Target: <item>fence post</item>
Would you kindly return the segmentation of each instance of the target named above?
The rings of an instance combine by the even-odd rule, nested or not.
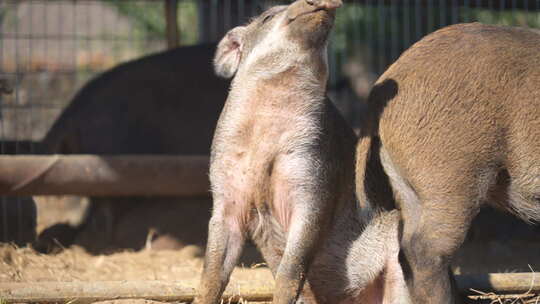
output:
[[[178,22],[178,0],[165,0],[165,9],[166,25],[167,47],[169,49],[177,48],[180,44]]]

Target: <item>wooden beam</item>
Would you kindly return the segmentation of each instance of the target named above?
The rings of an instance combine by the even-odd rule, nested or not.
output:
[[[6,303],[49,303],[56,302],[85,303],[102,300],[141,299],[160,301],[170,301],[191,302],[195,294],[195,290],[179,282],[151,281],[117,281],[113,282],[47,282],[25,283],[0,283],[0,299]],[[540,292],[540,283],[535,273],[494,273],[492,274],[462,275],[455,276],[459,290],[465,294],[477,294],[470,291],[470,287],[484,292],[493,292],[497,294],[520,293],[527,292],[534,293]],[[237,301],[241,298],[251,302],[272,301],[272,291],[270,283],[268,286],[258,287],[248,286],[239,291],[232,287],[227,289],[223,298],[227,300]]]
[[[470,293],[469,289],[472,288],[479,291],[501,293],[505,294],[512,293],[516,294],[520,293],[531,292],[536,293],[540,292],[540,273],[490,273],[486,274],[481,274],[456,276],[457,285],[460,290]]]
[[[26,283],[0,283],[0,302],[5,303],[89,303],[96,301],[131,299],[143,299],[168,302],[192,302],[196,292],[194,288],[183,286],[181,282],[147,281],[110,281],[108,282],[48,282]],[[242,295],[242,299],[255,302],[264,301],[271,301],[272,297],[272,291],[268,288],[260,290],[251,290]],[[226,301],[237,302],[240,298],[237,292],[232,292],[228,289],[223,297]]]
[[[146,155],[103,156],[95,155],[55,155],[49,156],[28,155],[24,156],[0,156],[0,195],[11,196],[48,195],[119,196],[209,196],[208,168],[209,162],[208,156],[188,156],[170,155],[166,156]]]
[[[177,13],[178,11],[178,0],[165,0],[165,13],[166,25],[167,45],[168,49],[172,49],[178,47],[180,44],[179,38],[178,17]]]

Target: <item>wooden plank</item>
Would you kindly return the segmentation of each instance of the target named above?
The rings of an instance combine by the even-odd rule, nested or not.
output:
[[[60,155],[44,156],[32,155],[18,156],[0,156],[0,195],[18,196],[37,195],[65,195],[102,196],[184,196],[188,197],[209,196],[209,187],[208,172],[209,160],[208,156],[150,155],[128,155],[110,156],[88,155]]]

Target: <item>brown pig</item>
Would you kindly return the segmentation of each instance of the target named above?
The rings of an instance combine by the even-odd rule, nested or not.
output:
[[[405,259],[402,264],[413,303],[459,303],[449,275],[449,266],[453,255],[463,242],[471,222],[483,205],[491,205],[510,211],[526,221],[536,222],[540,221],[540,35],[527,29],[493,26],[473,23],[450,26],[427,36],[407,50],[379,79],[371,92],[357,152],[357,192],[361,203],[388,203],[390,199],[384,185],[388,179],[402,215],[403,229],[401,244]],[[387,179],[381,177],[381,166],[387,174]]]
[[[209,236],[201,282],[195,303],[202,304],[218,303],[247,240],[254,241],[277,280],[273,303],[408,303],[408,297],[399,263],[398,212],[379,213],[370,209],[360,210],[354,194],[354,156],[356,136],[326,96],[328,72],[326,47],[336,8],[341,5],[341,1],[298,0],[290,5],[273,7],[254,19],[250,24],[232,29],[218,45],[215,60],[216,72],[223,76],[234,77],[229,95],[217,126],[211,152],[210,177],[214,202],[213,214],[209,224]]]

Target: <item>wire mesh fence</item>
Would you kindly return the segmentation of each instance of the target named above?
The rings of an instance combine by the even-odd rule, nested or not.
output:
[[[4,79],[13,90],[11,94],[0,95],[0,154],[24,154],[41,153],[40,142],[53,124],[82,86],[95,76],[121,63],[167,49],[166,1],[154,0],[3,0],[0,4],[0,80]],[[345,0],[345,6],[339,10],[329,52],[330,73],[329,94],[352,125],[357,125],[358,114],[373,82],[404,50],[427,34],[447,25],[475,21],[485,23],[528,27],[540,29],[540,0],[527,1],[485,0],[407,0],[399,1],[377,0]],[[179,47],[217,41],[232,27],[246,22],[251,17],[271,5],[289,1],[235,0],[179,0],[176,11]],[[0,240],[26,240],[33,237],[24,236],[25,227],[36,224],[25,214],[35,214],[35,208],[23,198],[1,198]]]
[[[415,0],[394,1],[372,0],[354,0],[346,3],[345,7],[338,13],[330,57],[331,68],[330,91],[337,95],[332,99],[341,107],[347,118],[354,125],[358,125],[357,114],[361,109],[357,100],[366,98],[370,87],[376,78],[410,46],[424,36],[438,29],[448,25],[467,22],[477,22],[501,25],[540,28],[540,1],[525,1],[435,0],[431,1]]]

